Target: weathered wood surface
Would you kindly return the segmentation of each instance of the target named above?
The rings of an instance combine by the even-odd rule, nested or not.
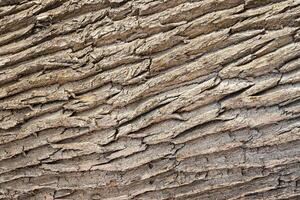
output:
[[[300,18],[300,0],[105,0],[0,0],[0,199],[33,199],[42,200],[63,199],[67,200],[90,199],[112,200],[143,199],[153,200],[168,199],[184,200],[285,199],[300,199]]]

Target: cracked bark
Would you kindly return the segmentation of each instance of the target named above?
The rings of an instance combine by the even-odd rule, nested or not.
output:
[[[0,0],[0,199],[52,200],[57,199],[73,200],[82,199],[116,200],[211,199],[221,200],[248,199],[258,200],[300,199],[300,0],[164,0],[7,0]]]

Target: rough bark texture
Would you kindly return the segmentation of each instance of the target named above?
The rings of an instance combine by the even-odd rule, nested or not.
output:
[[[0,0],[0,199],[50,200],[54,199],[149,200],[174,199],[178,200],[291,199],[300,200],[300,0],[105,0]]]

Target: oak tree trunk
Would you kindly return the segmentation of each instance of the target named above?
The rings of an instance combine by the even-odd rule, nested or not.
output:
[[[300,0],[0,0],[0,199],[49,200],[87,200],[91,199],[108,200],[160,200],[165,199],[188,200],[255,200],[300,199]]]

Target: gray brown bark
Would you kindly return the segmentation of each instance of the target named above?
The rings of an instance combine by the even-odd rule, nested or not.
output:
[[[300,0],[292,0],[91,0],[0,0],[0,199],[61,199],[70,200],[85,199],[117,200],[138,199],[214,200],[255,199],[300,199],[300,14]]]

